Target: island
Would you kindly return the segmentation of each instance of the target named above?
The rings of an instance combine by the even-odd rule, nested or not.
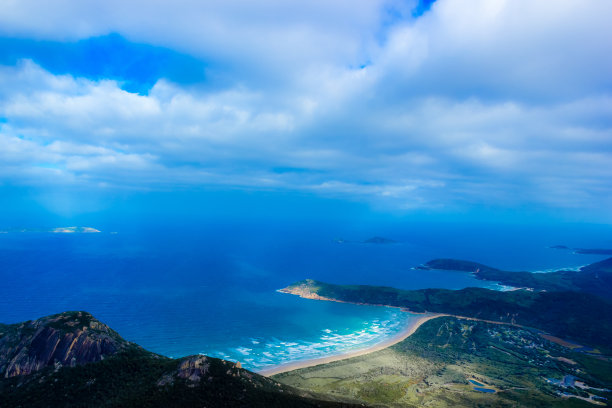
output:
[[[578,254],[604,255],[612,255],[612,249],[592,248],[571,248],[567,246],[563,245],[555,245],[548,248],[552,249],[571,250]]]
[[[394,244],[399,242],[388,238],[387,238],[379,236],[375,236],[362,241],[355,241],[347,240],[340,238],[334,240],[334,242],[338,243],[339,244],[370,244]]]
[[[50,231],[53,233],[64,233],[68,234],[73,233],[100,233],[101,231],[97,229],[90,227],[83,227],[73,226],[71,227],[61,227],[55,228]]]

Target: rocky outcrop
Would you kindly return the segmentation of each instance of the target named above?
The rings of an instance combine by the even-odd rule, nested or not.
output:
[[[178,359],[167,358],[150,352],[133,343],[126,342],[115,332],[85,312],[69,312],[19,324],[9,325],[0,324],[0,408],[89,407],[93,408],[126,407],[195,407],[224,408],[228,407],[269,408],[293,407],[298,408],[346,408],[355,406],[329,396],[325,397],[286,386],[274,380],[241,368],[240,364],[202,355],[189,356]]]
[[[0,325],[0,377],[6,378],[29,374],[54,365],[56,369],[65,366],[73,366],[102,360],[106,356],[111,355],[127,347],[130,343],[124,340],[114,331],[85,312],[68,312],[14,325]]]
[[[204,355],[194,355],[185,357],[179,360],[178,366],[176,371],[164,375],[158,382],[158,386],[163,386],[169,384],[173,384],[176,378],[185,379],[188,387],[193,387],[199,385],[202,381],[211,382],[215,376],[211,371],[211,364],[224,365],[221,371],[223,376],[239,377],[243,377],[250,381],[253,377],[253,374],[246,370],[244,370],[239,362],[235,363],[227,361],[211,358]]]
[[[320,300],[331,301],[336,301],[336,299],[320,296],[317,292],[319,288],[314,280],[307,279],[291,285],[285,288],[279,289],[278,292],[296,295],[303,298],[308,299]]]

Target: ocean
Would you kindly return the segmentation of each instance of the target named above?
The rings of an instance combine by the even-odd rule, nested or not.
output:
[[[130,340],[154,352],[173,357],[200,353],[241,362],[245,368],[258,370],[275,365],[352,351],[377,344],[404,329],[415,316],[394,308],[364,306],[303,299],[276,291],[296,281],[309,278],[335,283],[384,285],[408,289],[433,287],[455,289],[472,286],[502,289],[494,283],[475,280],[470,274],[447,271],[424,271],[411,268],[432,259],[442,257],[472,260],[507,270],[547,271],[563,268],[575,268],[606,258],[602,256],[576,254],[570,250],[550,249],[551,245],[587,248],[612,248],[610,227],[594,225],[570,225],[554,227],[499,225],[389,223],[384,225],[361,227],[255,222],[249,224],[200,222],[194,225],[116,225],[109,229],[99,225],[86,225],[102,231],[98,233],[59,233],[11,230],[0,235],[0,323],[14,323],[68,310],[86,310]],[[388,244],[368,244],[361,242],[373,236],[382,236],[398,242]]]

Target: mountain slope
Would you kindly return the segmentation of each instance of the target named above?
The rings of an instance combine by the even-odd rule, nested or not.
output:
[[[554,272],[546,273],[519,272],[505,271],[475,262],[455,259],[435,259],[415,268],[423,270],[437,269],[442,270],[449,270],[473,273],[477,279],[498,282],[505,285],[531,288],[536,290],[557,291],[576,291],[588,293],[607,298],[612,300],[612,257],[608,259],[585,266],[578,271],[567,271],[563,270]]]
[[[130,346],[130,343],[121,338],[117,333],[85,312],[67,312],[60,314],[46,317],[36,320],[13,325],[0,325],[0,376],[6,378],[33,373],[50,366],[56,367],[73,366],[102,360],[106,356],[112,355]]]
[[[345,407],[362,406],[333,401],[333,396],[322,400],[320,396],[304,391],[300,391],[239,367],[234,363],[205,356],[190,356],[179,359],[172,359],[157,355],[123,339],[114,331],[85,312],[69,312],[15,325],[0,325],[0,406],[4,408],[17,407],[251,407]]]
[[[537,292],[522,290],[503,292],[480,288],[467,288],[459,290],[435,289],[410,290],[362,285],[337,285],[307,279],[293,284],[279,291],[311,299],[330,300],[362,304],[395,306],[409,309],[414,312],[429,312],[442,313],[527,326],[546,331],[557,336],[570,339],[609,350],[612,343],[612,303],[600,297],[585,293],[572,291],[558,292]]]

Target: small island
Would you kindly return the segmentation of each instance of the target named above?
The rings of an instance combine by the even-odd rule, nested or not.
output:
[[[554,245],[549,247],[550,249],[554,249],[567,250],[572,249],[565,245]]]
[[[101,231],[97,229],[90,227],[83,227],[73,226],[71,227],[60,227],[52,229],[50,232],[55,233],[62,233],[66,234],[75,233],[100,233]]]
[[[567,250],[573,250],[575,254],[598,255],[612,255],[612,249],[596,248],[571,248],[567,246],[563,245],[556,245],[548,247],[552,249]]]
[[[378,244],[376,245],[383,244],[381,245],[388,244],[394,244],[399,242],[392,239],[391,239],[379,236],[375,236],[362,241],[355,241],[347,240],[340,238],[334,240],[335,243],[342,244],[352,243],[355,244]]]

